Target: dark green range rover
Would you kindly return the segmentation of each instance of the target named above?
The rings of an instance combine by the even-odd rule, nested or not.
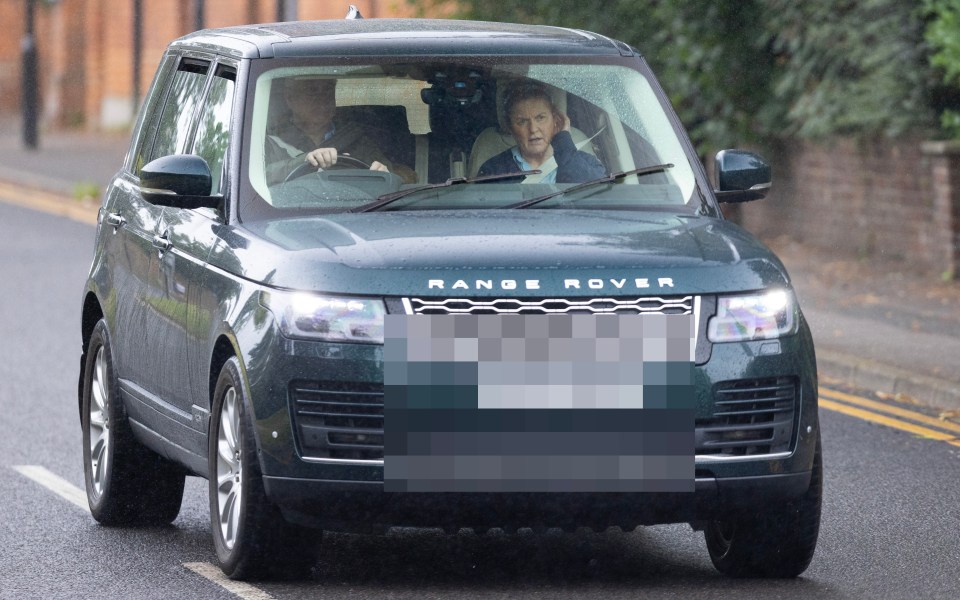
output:
[[[379,533],[393,526],[564,529],[686,522],[703,531],[715,567],[732,576],[796,576],[809,566],[818,536],[822,476],[814,347],[783,265],[765,246],[721,216],[718,203],[762,199],[770,185],[770,168],[753,153],[731,150],[718,153],[713,186],[647,64],[633,47],[594,33],[559,28],[456,21],[347,19],[206,30],[175,40],[166,51],[140,113],[127,158],[104,196],[91,271],[84,291],[79,399],[88,498],[94,518],[105,524],[170,523],[178,514],[186,475],[208,478],[213,539],[224,571],[234,579],[308,568],[316,562],[321,529]]]

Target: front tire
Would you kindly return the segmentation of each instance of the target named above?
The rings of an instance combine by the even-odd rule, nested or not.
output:
[[[704,531],[706,543],[713,564],[723,574],[734,577],[754,577],[787,578],[797,577],[806,570],[813,558],[818,537],[821,512],[822,490],[822,464],[820,439],[818,434],[809,488],[802,496],[781,506],[770,509],[750,519],[746,518],[726,521],[714,521],[708,524]]]
[[[269,502],[264,489],[249,405],[236,357],[227,360],[221,371],[215,390],[208,449],[209,471],[209,498],[212,530],[215,547],[222,571],[233,580],[254,579],[272,576],[299,577],[306,575],[316,562],[320,533],[298,528],[286,522],[278,508]]]
[[[85,483],[89,507],[94,518],[103,525],[157,525],[171,523],[180,511],[185,479],[183,470],[143,446],[135,439],[120,396],[118,380],[114,371],[110,341],[105,320],[99,320],[92,333],[86,351],[81,406],[81,424],[83,432],[83,452]]]

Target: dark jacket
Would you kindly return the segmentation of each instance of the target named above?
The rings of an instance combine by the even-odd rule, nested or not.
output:
[[[319,148],[336,148],[340,154],[347,154],[369,164],[377,160],[392,170],[392,163],[387,160],[374,141],[374,134],[365,126],[350,122],[336,123],[333,135],[319,146],[293,124],[288,122],[272,135],[278,137],[286,144],[300,151],[294,156],[284,147],[276,143],[268,136],[266,143],[266,157],[268,182],[280,182],[294,169],[303,163],[305,153]]]
[[[595,179],[604,176],[606,172],[602,164],[594,155],[577,150],[569,131],[561,131],[555,135],[551,142],[554,152],[554,157],[557,163],[556,183],[578,183]],[[478,176],[510,173],[520,170],[512,154],[511,148],[487,160],[478,171]],[[498,180],[502,182],[522,181],[522,176],[515,179]]]

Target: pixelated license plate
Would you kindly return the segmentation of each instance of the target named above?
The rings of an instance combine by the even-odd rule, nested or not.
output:
[[[385,399],[384,480],[386,492],[623,492],[694,491],[694,394],[692,380],[695,340],[693,315],[640,315],[387,315],[385,326],[384,367]]]

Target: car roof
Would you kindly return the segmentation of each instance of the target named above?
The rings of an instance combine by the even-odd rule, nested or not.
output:
[[[592,32],[557,27],[456,20],[422,19],[343,19],[339,20],[285,22],[202,30],[180,38],[171,44],[171,48],[200,48],[242,58],[300,57],[311,56],[416,55],[503,54],[529,55],[585,54],[634,56],[637,51],[624,43]]]

